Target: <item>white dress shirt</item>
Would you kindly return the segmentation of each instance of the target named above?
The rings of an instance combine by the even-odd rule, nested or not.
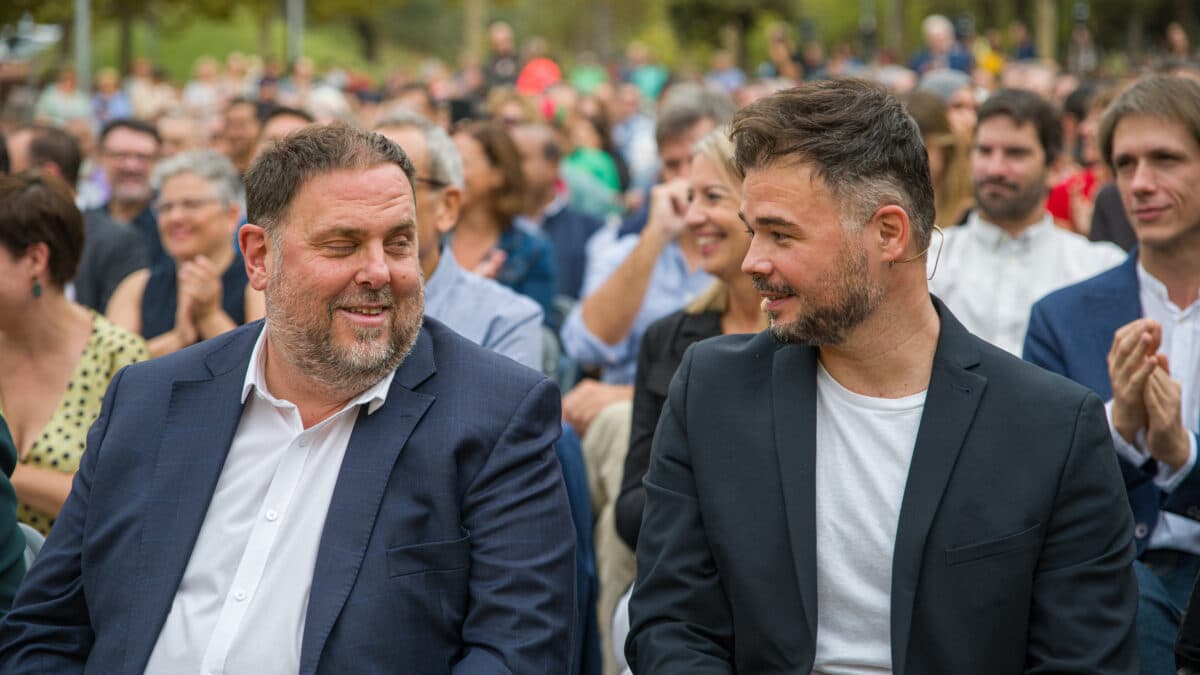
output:
[[[253,349],[242,393],[244,411],[179,587],[146,668],[147,674],[176,675],[181,673],[266,675],[297,672],[312,576],[326,516],[340,467],[361,406],[370,414],[383,406],[394,372],[347,404],[341,411],[305,430],[297,407],[270,395],[264,375],[266,329]]]
[[[965,225],[945,229],[943,242],[936,235],[927,259],[929,272],[935,272],[929,283],[930,289],[972,333],[1020,357],[1033,303],[1050,292],[1088,278],[1119,264],[1126,258],[1126,253],[1116,245],[1106,242],[1091,242],[1079,235],[1055,226],[1049,214],[1014,238],[1000,227],[981,219],[977,211],[973,211]]]
[[[1181,383],[1181,422],[1190,433],[1190,453],[1187,462],[1177,470],[1160,461],[1154,481],[1163,491],[1172,492],[1193,469],[1197,459],[1196,434],[1200,427],[1200,299],[1181,310],[1169,298],[1167,289],[1163,283],[1149,274],[1139,262],[1137,266],[1140,300],[1144,317],[1158,322],[1162,328],[1162,341],[1159,351],[1167,356],[1172,379]],[[1174,549],[1200,555],[1200,522],[1174,513],[1160,511],[1159,519],[1147,545],[1149,549]],[[1141,466],[1150,456],[1146,446],[1144,430],[1139,432],[1133,444],[1129,443],[1113,428],[1112,437],[1117,453],[1135,466]],[[1112,400],[1106,404],[1111,428]]]

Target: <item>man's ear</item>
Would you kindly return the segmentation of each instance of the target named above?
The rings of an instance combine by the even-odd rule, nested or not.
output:
[[[458,222],[462,201],[462,190],[454,186],[448,186],[439,194],[435,226],[440,234],[445,234],[451,231]]]
[[[914,255],[919,255],[918,251],[909,251],[909,244],[912,238],[911,225],[908,215],[903,208],[897,205],[884,205],[877,210],[871,220],[877,244],[879,248],[881,262],[888,263],[900,262]]]
[[[238,230],[237,237],[242,254],[249,282],[254,289],[261,292],[265,289],[270,273],[268,265],[272,255],[270,238],[264,229],[260,226],[248,223]]]

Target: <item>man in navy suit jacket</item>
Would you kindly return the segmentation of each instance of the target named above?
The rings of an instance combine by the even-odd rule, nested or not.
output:
[[[0,630],[0,673],[233,672],[366,673],[565,673],[569,667],[574,617],[574,529],[553,444],[559,433],[558,389],[541,375],[472,344],[423,314],[410,162],[399,148],[381,136],[334,125],[304,129],[263,154],[246,176],[249,218],[239,235],[252,285],[266,293],[267,319],[187,350],[122,371],[110,387],[74,486],[45,548]]]
[[[1034,305],[1024,347],[1025,359],[1086,385],[1107,401],[1108,417],[1134,515],[1139,562],[1134,564],[1139,577],[1138,633],[1144,673],[1174,672],[1174,638],[1200,565],[1200,472],[1196,471],[1197,430],[1200,425],[1200,299],[1200,199],[1200,85],[1182,78],[1155,76],[1140,79],[1111,104],[1100,125],[1101,152],[1113,168],[1119,191],[1140,244],[1123,265],[1047,296]]]

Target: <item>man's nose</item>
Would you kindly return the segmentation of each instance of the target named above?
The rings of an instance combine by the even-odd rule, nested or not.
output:
[[[362,264],[355,278],[356,283],[374,289],[378,289],[387,285],[390,280],[390,272],[382,245],[368,246],[364,248]]]

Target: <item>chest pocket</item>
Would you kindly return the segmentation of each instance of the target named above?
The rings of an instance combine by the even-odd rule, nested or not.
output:
[[[1035,547],[1041,543],[1042,526],[1039,522],[1031,527],[1016,533],[989,540],[945,549],[946,564],[950,566],[958,565]]]

